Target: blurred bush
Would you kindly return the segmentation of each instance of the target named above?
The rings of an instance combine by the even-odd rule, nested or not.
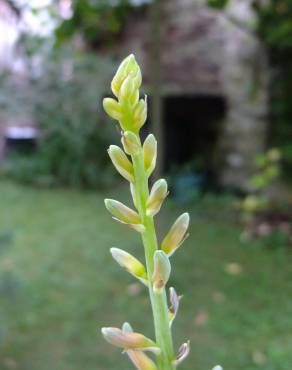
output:
[[[236,207],[240,210],[241,216],[241,220],[244,230],[241,236],[242,241],[249,241],[252,239],[259,239],[263,245],[276,247],[291,244],[292,240],[292,228],[291,224],[292,216],[290,210],[283,206],[279,200],[275,199],[272,189],[280,175],[281,160],[282,156],[278,148],[273,148],[260,155],[256,159],[257,172],[250,180],[250,185],[251,193],[239,202],[236,202]]]
[[[100,188],[111,184],[114,179],[106,149],[113,140],[114,129],[112,125],[108,125],[102,112],[101,103],[104,92],[104,79],[108,79],[112,71],[112,65],[107,61],[102,60],[95,55],[85,54],[74,55],[70,52],[58,51],[46,65],[45,70],[41,72],[42,77],[31,82],[29,98],[34,121],[40,129],[40,136],[36,151],[30,155],[14,155],[9,157],[2,172],[22,182],[39,185],[60,185],[95,188]],[[20,99],[19,104],[27,104],[28,95],[22,90],[24,99]],[[15,89],[19,88],[10,84]]]

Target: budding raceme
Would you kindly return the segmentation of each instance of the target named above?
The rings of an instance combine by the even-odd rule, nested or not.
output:
[[[122,139],[121,139],[125,152],[129,155],[136,155],[139,151],[141,147],[140,141],[138,135],[130,131],[125,131],[122,135]]]
[[[157,250],[154,255],[154,270],[152,278],[153,284],[153,288],[154,292],[158,293],[161,292],[167,283],[169,279],[171,271],[171,266],[169,260],[167,256],[163,251],[159,250]]]
[[[161,249],[169,256],[171,256],[187,237],[186,233],[189,225],[189,215],[188,213],[184,213],[177,219],[163,240],[161,245]]]
[[[144,232],[145,228],[141,221],[140,217],[137,212],[134,211],[120,202],[112,199],[105,199],[105,205],[108,211],[111,213],[115,220],[128,225],[133,228],[137,231],[140,232]]]
[[[131,332],[127,332],[115,327],[110,327],[106,328],[102,328],[102,333],[105,339],[111,344],[124,349],[125,350],[133,350],[150,351],[156,354],[160,354],[160,349],[157,344],[150,339],[139,333]]]
[[[149,134],[146,139],[143,145],[144,166],[148,177],[151,175],[154,169],[156,164],[157,154],[157,142],[153,134]]]
[[[144,266],[140,261],[130,254],[118,248],[111,248],[110,251],[113,257],[119,265],[125,269],[131,274],[142,282],[147,285],[147,275],[146,270]]]
[[[126,155],[121,148],[115,145],[111,145],[108,150],[108,153],[111,159],[113,164],[118,172],[127,180],[130,182],[134,182],[134,172],[132,163],[129,160]]]
[[[146,204],[146,209],[147,207],[146,214],[149,216],[154,216],[159,212],[163,202],[166,197],[168,193],[167,184],[166,180],[162,179],[161,179],[157,181],[156,181],[153,186],[152,188]]]
[[[142,81],[142,77],[140,68],[135,59],[134,55],[130,54],[121,64],[111,83],[111,87],[114,94],[118,100],[107,98],[105,98],[103,102],[104,108],[108,115],[114,119],[119,121],[120,125],[124,131],[128,130],[137,133],[144,124],[147,117],[147,99],[139,99],[139,91]]]

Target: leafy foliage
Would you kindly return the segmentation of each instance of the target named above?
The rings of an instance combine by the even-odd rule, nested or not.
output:
[[[56,34],[59,42],[70,38],[77,32],[81,33],[84,38],[90,45],[95,46],[102,42],[110,41],[121,29],[126,16],[131,6],[131,2],[128,0],[118,0],[113,3],[107,0],[92,1],[88,0],[75,0],[73,3],[73,17],[62,22]]]
[[[227,5],[228,1],[229,0],[208,0],[208,6],[209,6],[216,9],[221,9]]]
[[[286,176],[291,178],[292,158],[292,71],[290,62],[292,55],[292,0],[271,0],[268,6],[260,6],[255,4],[259,17],[258,33],[268,49],[272,70],[270,95],[271,99],[271,109],[272,119],[271,136],[273,144],[279,146],[283,154],[284,166]]]
[[[106,151],[115,130],[110,130],[105,117],[99,110],[98,106],[101,102],[103,92],[103,79],[111,70],[111,64],[98,60],[96,56],[84,55],[71,56],[71,52],[64,57],[63,53],[54,58],[48,65],[42,78],[33,82],[31,89],[34,93],[31,98],[32,113],[35,121],[39,126],[41,134],[37,151],[32,156],[11,158],[6,165],[6,173],[15,178],[25,182],[46,185],[63,185],[83,187],[100,187],[110,184],[113,179],[113,173],[109,166],[108,157]]]

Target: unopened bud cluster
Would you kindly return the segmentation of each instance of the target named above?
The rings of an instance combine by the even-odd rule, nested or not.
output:
[[[121,329],[114,327],[103,328],[102,333],[108,342],[123,349],[127,354],[135,367],[139,370],[173,370],[185,360],[190,350],[189,342],[184,343],[180,348],[176,357],[173,353],[171,327],[179,308],[180,297],[172,286],[169,291],[169,306],[166,299],[165,288],[169,280],[171,272],[170,258],[186,238],[189,225],[189,213],[182,214],[174,223],[163,239],[160,248],[157,244],[153,218],[160,210],[168,193],[167,182],[163,179],[156,181],[149,192],[148,180],[155,168],[157,155],[157,142],[153,134],[149,134],[143,143],[141,143],[139,131],[147,119],[147,98],[141,99],[139,91],[142,81],[141,70],[133,55],[129,55],[120,65],[111,83],[111,88],[115,98],[105,98],[103,104],[108,115],[119,122],[122,130],[121,147],[113,145],[109,147],[108,152],[114,166],[121,176],[123,176],[129,183],[135,210],[116,200],[110,199],[105,199],[105,206],[115,220],[132,228],[141,234],[145,250],[146,264],[140,262],[137,258],[125,251],[118,248],[111,248],[112,257],[119,265],[149,288],[157,338],[155,342],[139,333],[134,332],[130,324],[124,323]],[[151,352],[156,356],[156,362],[144,353]]]

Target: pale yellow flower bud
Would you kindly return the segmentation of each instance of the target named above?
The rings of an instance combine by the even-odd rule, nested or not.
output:
[[[179,352],[177,357],[175,361],[174,360],[174,365],[177,366],[179,365],[186,359],[190,352],[190,341],[187,342],[182,344],[180,348],[179,347]]]
[[[153,361],[146,356],[142,351],[133,350],[130,350],[126,351],[129,357],[138,370],[157,370],[157,368]],[[125,322],[122,327],[123,332],[130,333],[134,332],[130,324],[126,322]]]
[[[145,124],[147,117],[147,96],[145,96],[145,99],[140,99],[138,103],[135,108],[134,113],[134,127],[137,131],[138,130]]]
[[[147,208],[146,212],[148,216],[154,216],[159,212],[163,202],[166,197],[168,193],[167,184],[166,180],[162,179],[161,179],[157,181],[156,181],[153,186],[152,188],[146,204],[146,208]]]
[[[138,153],[141,147],[140,141],[138,136],[134,133],[130,131],[125,131],[122,135],[122,142],[125,152],[130,155],[134,155]]]
[[[112,255],[112,256],[119,265],[125,269],[132,275],[137,278],[143,283],[147,285],[147,275],[146,270],[144,266],[140,261],[130,254],[126,252],[123,250],[116,248],[111,248],[110,251]]]
[[[123,105],[124,102],[128,102],[132,105],[133,105],[138,102],[139,97],[139,93],[138,89],[136,89],[134,78],[132,74],[129,74],[126,78],[122,84],[119,95],[119,99]]]
[[[143,335],[139,333],[131,332],[127,332],[118,328],[110,327],[108,328],[102,328],[102,333],[105,339],[111,344],[126,350],[131,350],[150,351],[156,354],[160,354],[160,349],[157,344],[148,338]]]
[[[147,175],[150,176],[152,173],[156,165],[157,153],[157,142],[153,134],[149,134],[146,139],[143,145],[144,164]]]
[[[103,101],[103,107],[106,113],[112,118],[118,121],[120,121],[122,118],[123,117],[120,104],[114,99],[110,98],[104,98]]]
[[[129,350],[127,353],[132,362],[138,370],[157,370],[157,368],[155,364],[146,354],[141,351],[137,351]]]
[[[113,92],[116,97],[118,97],[120,92],[121,87],[124,81],[131,72],[134,76],[137,76],[137,81],[135,81],[135,85],[137,89],[141,86],[142,79],[140,76],[140,81],[139,79],[139,75],[141,76],[141,71],[139,66],[136,61],[135,56],[132,54],[123,60],[118,69],[112,81],[111,86]]]
[[[111,145],[108,150],[109,155],[112,161],[112,162],[117,170],[124,178],[130,182],[134,182],[134,172],[132,163],[131,163],[126,155],[121,148],[115,145]]]
[[[133,228],[137,231],[141,233],[145,231],[145,228],[141,221],[140,217],[137,212],[134,211],[126,206],[122,203],[118,201],[111,199],[105,199],[105,205],[107,209],[112,215],[114,219],[129,226]]]
[[[187,235],[186,234],[189,224],[189,215],[188,213],[184,213],[177,219],[163,240],[161,245],[161,249],[170,257],[183,242],[185,239]]]
[[[164,288],[168,281],[170,276],[171,270],[171,266],[169,260],[167,256],[163,251],[159,250],[157,250],[154,255],[154,270],[152,278],[153,284],[153,288],[154,292],[159,293]]]

